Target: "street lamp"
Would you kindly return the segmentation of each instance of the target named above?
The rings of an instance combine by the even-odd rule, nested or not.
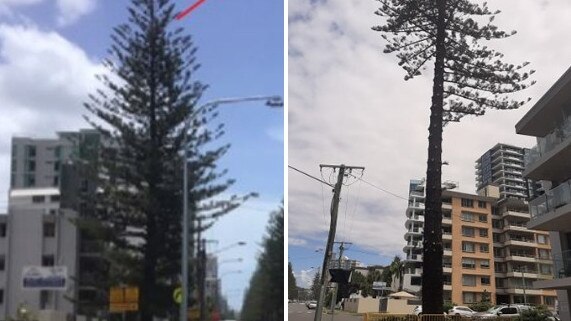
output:
[[[211,253],[212,254],[217,254],[221,252],[225,251],[238,246],[245,246],[246,244],[246,242],[242,241],[238,241],[238,242],[231,244],[218,250]]]
[[[233,259],[228,259],[220,261],[219,264],[220,265],[224,263],[232,263],[236,262],[240,263],[243,262],[243,258],[231,258]]]
[[[182,238],[182,255],[181,270],[182,278],[181,282],[182,294],[182,303],[180,307],[180,321],[187,321],[188,303],[188,244],[189,238],[188,234],[189,230],[188,205],[188,187],[187,140],[187,133],[185,128],[183,140],[183,198]],[[208,108],[223,104],[237,103],[255,101],[266,101],[266,105],[270,107],[283,107],[283,99],[279,96],[253,96],[249,97],[243,97],[219,99],[208,102],[196,109],[197,110],[186,119],[187,125],[190,123],[191,118]]]

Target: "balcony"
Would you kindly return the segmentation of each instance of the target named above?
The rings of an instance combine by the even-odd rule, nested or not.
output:
[[[548,191],[543,195],[531,201],[529,204],[531,219],[527,226],[533,229],[555,231],[559,231],[568,227],[571,223],[571,215],[566,215],[571,213],[571,179]]]
[[[561,253],[553,253],[553,279],[548,280],[544,280],[538,281],[534,283],[534,287],[544,289],[548,289],[571,290],[571,250],[568,250]]]
[[[407,257],[407,261],[418,262],[423,262],[421,254],[412,254]]]
[[[568,173],[571,167],[568,161],[571,151],[571,117],[568,117],[563,123],[546,135],[538,138],[538,144],[525,155],[526,170],[524,172],[524,176],[537,180],[542,179],[554,181],[563,173]]]

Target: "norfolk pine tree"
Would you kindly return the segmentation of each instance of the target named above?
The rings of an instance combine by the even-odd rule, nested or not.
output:
[[[110,73],[98,76],[105,88],[91,95],[85,106],[94,119],[86,116],[87,121],[99,131],[104,142],[97,165],[98,189],[95,199],[97,209],[84,219],[100,222],[100,227],[106,230],[104,242],[109,243],[107,257],[126,252],[130,258],[123,268],[129,272],[129,279],[120,280],[140,287],[140,315],[142,321],[152,321],[154,316],[163,317],[176,314],[178,309],[171,297],[173,288],[178,286],[180,278],[182,194],[182,172],[183,158],[179,151],[185,146],[189,170],[189,212],[216,218],[239,206],[247,197],[232,196],[228,201],[217,196],[227,191],[234,181],[222,179],[226,172],[217,170],[216,162],[228,151],[229,145],[211,146],[224,132],[222,125],[212,125],[216,115],[216,106],[200,109],[196,106],[206,86],[192,78],[199,66],[195,60],[196,48],[189,35],[174,26],[175,8],[171,0],[131,0],[128,9],[129,21],[114,28],[109,56],[104,63]],[[117,259],[112,266],[121,265]]]
[[[528,63],[514,65],[502,62],[503,54],[481,44],[482,40],[500,39],[516,34],[502,31],[492,24],[494,17],[499,11],[491,12],[486,3],[477,4],[467,0],[377,0],[381,5],[375,13],[383,19],[383,24],[372,28],[381,32],[383,37],[388,43],[385,48],[384,53],[395,53],[406,73],[405,80],[418,76],[425,69],[428,62],[434,60],[433,87],[429,128],[423,256],[423,312],[427,314],[442,313],[443,300],[442,259],[443,254],[441,228],[442,219],[441,204],[441,169],[442,139],[443,125],[452,121],[458,121],[465,115],[483,115],[487,109],[515,109],[523,105],[525,101],[512,100],[508,95],[521,90],[533,84],[528,78],[534,71],[525,71]]]

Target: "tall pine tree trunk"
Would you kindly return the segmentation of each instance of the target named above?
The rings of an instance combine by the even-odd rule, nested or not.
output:
[[[443,275],[442,258],[443,254],[442,239],[442,202],[441,198],[442,192],[441,183],[443,115],[444,67],[445,49],[445,0],[437,0],[438,14],[436,42],[436,50],[432,102],[429,129],[429,141],[427,169],[425,215],[423,257],[422,300],[424,314],[439,314],[443,312]]]

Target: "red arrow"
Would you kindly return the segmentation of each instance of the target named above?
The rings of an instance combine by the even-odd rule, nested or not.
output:
[[[180,13],[175,17],[177,20],[181,20],[183,18],[198,7],[199,6],[207,0],[198,0],[198,1]]]

